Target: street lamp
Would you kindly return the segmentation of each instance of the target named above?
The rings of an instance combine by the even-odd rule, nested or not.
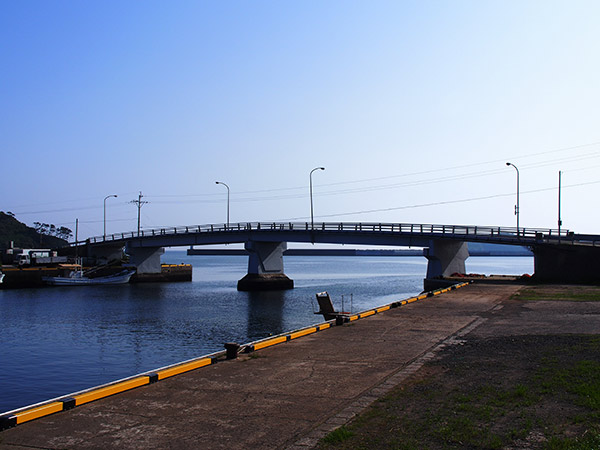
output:
[[[517,223],[517,236],[519,236],[519,211],[520,213],[519,206],[519,171],[517,167],[513,164],[507,161],[506,165],[508,166],[512,166],[516,170],[517,176],[517,188],[516,199],[515,212]]]
[[[314,229],[314,223],[313,204],[312,181],[312,175],[314,171],[319,170],[325,170],[325,168],[323,167],[318,167],[313,169],[312,169],[309,176],[310,180],[310,196],[311,216],[311,230]]]
[[[119,196],[116,195],[109,195],[104,198],[104,219],[103,221],[104,225],[104,229],[103,233],[104,241],[106,238],[106,201],[108,198],[115,197],[115,198]]]
[[[227,189],[227,227],[229,227],[230,218],[229,214],[230,206],[229,208],[230,202],[230,190],[229,186],[225,183],[223,182],[217,181],[214,183],[224,185]]]

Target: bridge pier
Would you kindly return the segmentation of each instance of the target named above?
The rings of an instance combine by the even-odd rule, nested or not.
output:
[[[128,246],[126,248],[126,252],[129,256],[129,262],[137,268],[137,275],[150,274],[161,274],[161,264],[160,257],[165,251],[163,247],[137,247],[133,248]]]
[[[92,247],[88,245],[86,255],[89,258],[93,258],[96,262],[96,264],[104,264],[108,263],[112,261],[121,261],[123,257],[123,245],[117,246],[102,246]]]
[[[273,242],[249,241],[245,243],[245,248],[249,253],[248,274],[238,281],[237,290],[243,291],[276,290],[293,289],[293,281],[284,274],[283,265],[283,253],[287,248],[287,242]]]
[[[462,241],[446,240],[431,240],[428,248],[424,248],[423,253],[428,260],[427,273],[424,282],[424,289],[429,290],[449,285],[448,283],[440,279],[456,273],[466,273],[465,262],[469,255],[467,243]]]

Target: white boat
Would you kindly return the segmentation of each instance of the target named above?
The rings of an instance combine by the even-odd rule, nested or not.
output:
[[[127,284],[135,271],[131,270],[127,270],[113,275],[91,278],[87,277],[80,271],[73,271],[68,276],[46,277],[42,277],[42,280],[46,283],[51,285],[66,286],[100,285],[108,285]]]

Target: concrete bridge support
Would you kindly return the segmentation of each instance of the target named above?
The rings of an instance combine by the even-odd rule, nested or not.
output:
[[[542,282],[589,283],[596,284],[600,283],[600,247],[586,246],[560,245],[539,245],[534,247],[534,280]]]
[[[95,262],[95,264],[104,264],[108,263],[112,261],[121,261],[123,257],[123,246],[114,247],[108,246],[102,246],[92,247],[88,245],[87,248],[86,255],[88,258],[92,258]]]
[[[237,290],[243,291],[276,290],[293,289],[293,281],[284,274],[283,265],[283,253],[287,248],[287,242],[271,242],[249,241],[245,243],[245,248],[249,253],[248,272],[246,276],[238,281]]]
[[[163,247],[153,248],[133,248],[127,247],[126,252],[129,256],[130,264],[135,265],[137,271],[137,275],[146,274],[161,274],[161,264],[160,257],[165,251]]]
[[[432,240],[428,248],[425,248],[423,252],[428,261],[427,272],[424,282],[424,290],[430,290],[449,284],[439,279],[456,273],[466,273],[465,262],[469,255],[467,243],[462,241],[442,240]]]

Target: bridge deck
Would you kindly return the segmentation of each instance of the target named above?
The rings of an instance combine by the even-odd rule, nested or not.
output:
[[[298,242],[411,246],[428,246],[431,240],[446,239],[474,242],[486,242],[509,245],[519,245],[524,246],[546,244],[600,245],[600,235],[578,235],[566,230],[503,227],[390,223],[367,223],[329,222],[317,223],[312,226],[307,222],[296,223],[292,222],[247,222],[249,223],[203,225],[142,230],[139,235],[135,232],[121,233],[89,238],[84,243],[91,245],[123,245],[127,243],[132,246],[180,246],[246,242],[250,240],[259,240],[289,242]]]

